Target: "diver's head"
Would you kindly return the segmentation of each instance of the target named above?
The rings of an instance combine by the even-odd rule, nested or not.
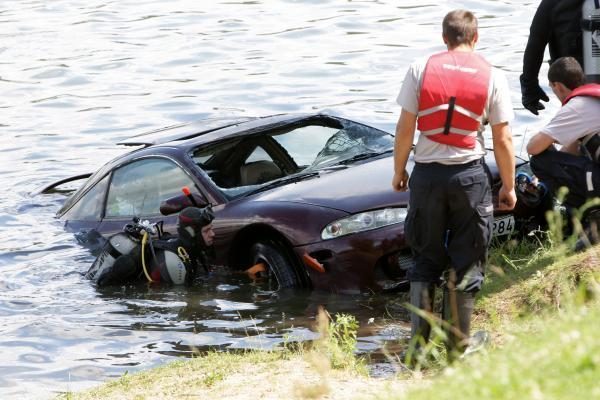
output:
[[[207,248],[213,244],[214,234],[212,227],[212,222],[214,219],[214,214],[210,206],[204,208],[192,207],[188,207],[181,211],[178,218],[178,225],[177,229],[179,238],[185,247],[192,248],[199,246],[201,248]]]

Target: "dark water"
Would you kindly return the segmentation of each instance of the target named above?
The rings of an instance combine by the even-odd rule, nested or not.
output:
[[[480,18],[480,53],[507,73],[517,114],[515,129],[517,154],[521,149],[522,135],[533,133],[559,106],[555,100],[544,117],[536,119],[521,110],[518,77],[529,24],[538,1],[497,0],[433,2],[384,0],[380,1],[188,1],[24,0],[1,3],[0,20],[0,186],[3,190],[0,203],[0,398],[48,398],[61,391],[81,389],[128,371],[148,368],[196,350],[275,346],[286,340],[311,338],[316,306],[324,304],[330,312],[353,312],[361,324],[360,350],[371,351],[406,334],[405,317],[395,296],[336,296],[319,293],[283,293],[279,299],[264,296],[242,276],[219,274],[202,286],[191,289],[138,287],[122,291],[98,291],[81,277],[93,259],[53,217],[65,195],[35,195],[36,189],[57,179],[91,171],[124,150],[113,143],[144,131],[199,118],[327,110],[392,131],[399,111],[394,101],[409,61],[442,49],[440,28],[442,16],[453,8],[469,8]]]

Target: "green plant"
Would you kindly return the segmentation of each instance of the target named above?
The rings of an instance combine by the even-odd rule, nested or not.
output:
[[[336,314],[334,320],[324,309],[320,309],[317,318],[317,327],[321,338],[315,345],[317,351],[322,351],[326,354],[332,368],[337,369],[346,369],[351,368],[361,372],[365,372],[364,360],[355,355],[357,339],[357,333],[359,325],[355,317],[348,314]]]
[[[447,332],[450,327],[448,323],[432,313],[418,308],[406,302],[405,306],[408,310],[415,313],[421,318],[425,319],[430,326],[431,330],[429,340],[426,341],[422,336],[417,336],[411,339],[408,344],[402,362],[409,367],[415,372],[419,372],[423,369],[439,369],[445,367],[448,363],[444,344],[448,338]]]

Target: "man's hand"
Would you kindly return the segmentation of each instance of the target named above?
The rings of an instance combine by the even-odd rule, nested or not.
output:
[[[392,184],[392,186],[394,190],[400,192],[405,191],[408,189],[408,185],[409,175],[408,173],[405,169],[401,174],[395,173],[393,177]]]
[[[409,175],[406,170],[407,163],[413,142],[416,125],[417,115],[402,109],[396,128],[396,132],[394,146],[394,176],[392,182],[392,186],[395,191],[406,191],[408,188]]]
[[[537,79],[533,80],[528,79],[521,75],[520,79],[522,98],[522,103],[525,108],[535,115],[538,115],[538,111],[545,109],[544,105],[539,101],[542,100],[548,103],[549,98],[539,85]]]
[[[514,189],[515,181],[515,164],[514,149],[512,143],[512,135],[508,123],[492,124],[492,133],[494,154],[502,182],[502,186],[499,192],[499,210],[512,210],[516,202],[516,194]]]
[[[507,190],[503,184],[499,191],[499,199],[498,210],[503,211],[509,211],[514,209],[517,200],[516,193],[514,189]]]

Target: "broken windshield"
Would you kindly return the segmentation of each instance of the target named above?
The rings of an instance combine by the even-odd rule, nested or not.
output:
[[[302,121],[306,124],[297,124],[226,140],[203,147],[194,151],[192,155],[197,165],[201,167],[225,196],[231,198],[255,191],[262,186],[273,182],[273,188],[279,180],[282,185],[289,181],[284,177],[315,171],[335,165],[353,162],[392,151],[394,139],[392,135],[374,128],[345,120],[320,120]]]

